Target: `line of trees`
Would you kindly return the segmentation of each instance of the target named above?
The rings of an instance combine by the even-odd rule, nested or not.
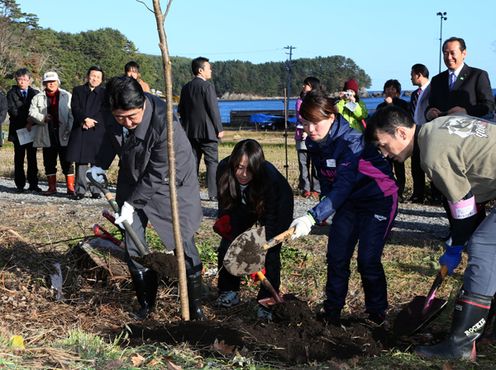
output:
[[[48,70],[55,70],[60,74],[63,89],[71,90],[74,86],[82,84],[87,68],[94,64],[101,66],[108,77],[122,74],[125,63],[133,59],[140,64],[142,77],[153,88],[161,91],[164,85],[160,56],[142,54],[132,42],[116,29],[106,28],[74,34],[39,28],[37,15],[22,12],[15,0],[0,0],[0,88],[7,89],[13,82],[12,77],[15,70],[20,67],[28,67],[35,77],[35,82],[39,87],[42,74]],[[281,96],[287,80],[287,69],[285,63],[271,62],[259,64],[244,61],[232,60],[213,62],[214,73],[213,82],[219,97],[234,93],[261,96]],[[318,77],[329,91],[336,91],[342,88],[345,80],[352,77],[358,80],[361,87],[369,87],[371,83],[370,77],[350,59],[343,56],[332,56],[293,60],[291,91],[293,96],[299,92],[304,78],[311,75]],[[182,86],[192,78],[190,66],[192,59],[181,57],[172,57],[173,75],[173,94],[179,95]]]

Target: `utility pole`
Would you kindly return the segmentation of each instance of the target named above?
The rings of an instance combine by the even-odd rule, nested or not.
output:
[[[439,74],[441,71],[441,58],[443,54],[442,45],[442,30],[443,20],[446,21],[447,19],[446,14],[447,16],[447,12],[437,12],[437,14],[436,15],[440,17],[440,28],[439,47],[440,51],[439,58]]]
[[[284,96],[285,96],[284,102],[285,104],[284,113],[285,111],[285,126],[284,124],[285,130],[284,134],[285,140],[285,169],[286,179],[288,179],[288,145],[287,141],[288,133],[289,104],[291,93],[290,95],[291,89],[292,63],[292,55],[293,49],[297,48],[293,46],[287,46],[283,48],[289,50],[289,57],[285,64],[287,72],[287,82]]]

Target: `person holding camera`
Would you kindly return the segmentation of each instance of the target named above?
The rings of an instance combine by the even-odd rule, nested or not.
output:
[[[368,115],[368,111],[364,102],[359,99],[358,93],[359,89],[358,82],[354,79],[350,79],[345,82],[343,89],[339,94],[339,99],[336,105],[338,111],[349,123],[351,127],[361,132],[363,132],[366,125],[365,120]]]

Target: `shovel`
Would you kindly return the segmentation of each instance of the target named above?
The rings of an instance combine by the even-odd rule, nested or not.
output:
[[[266,251],[291,237],[295,230],[295,226],[276,236],[268,241],[265,238],[265,227],[255,227],[237,236],[232,242],[224,258],[223,264],[227,271],[233,275],[238,276],[260,272],[264,268]]]
[[[440,314],[442,310],[446,307],[448,301],[435,297],[437,290],[442,283],[448,272],[447,266],[442,265],[437,275],[427,296],[416,296],[406,307],[401,310],[397,316],[394,324],[393,331],[397,336],[410,335],[414,334],[426,326]]]
[[[271,294],[273,298],[267,298],[259,300],[260,304],[266,307],[279,303],[285,302],[282,296],[277,292],[269,281],[262,272],[265,262],[265,255],[267,250],[290,238],[295,231],[294,227],[276,236],[268,241],[265,238],[265,227],[255,227],[241,234],[233,240],[224,258],[223,264],[227,271],[233,275],[238,276],[248,274],[256,273],[261,283]]]
[[[148,252],[145,246],[141,241],[136,233],[127,221],[123,221],[122,224],[124,227],[125,231],[130,237],[138,249],[139,251],[140,257],[131,257],[144,266],[153,270],[159,273],[164,273],[168,276],[172,277],[173,276],[177,277],[177,264],[174,256],[169,254],[156,252],[152,253]],[[104,180],[103,183],[96,181],[90,173],[87,173],[88,180],[101,191],[114,211],[114,212],[119,213],[119,207],[108,187],[108,182],[106,176],[102,174]],[[112,222],[111,218],[104,216],[108,219]]]

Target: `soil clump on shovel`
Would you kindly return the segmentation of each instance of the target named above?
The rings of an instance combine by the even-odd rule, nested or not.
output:
[[[170,280],[177,280],[178,276],[178,269],[177,260],[174,254],[163,253],[159,252],[155,252],[143,256],[137,257],[133,257],[133,261],[134,260],[142,265],[155,271],[162,277],[168,278]]]

